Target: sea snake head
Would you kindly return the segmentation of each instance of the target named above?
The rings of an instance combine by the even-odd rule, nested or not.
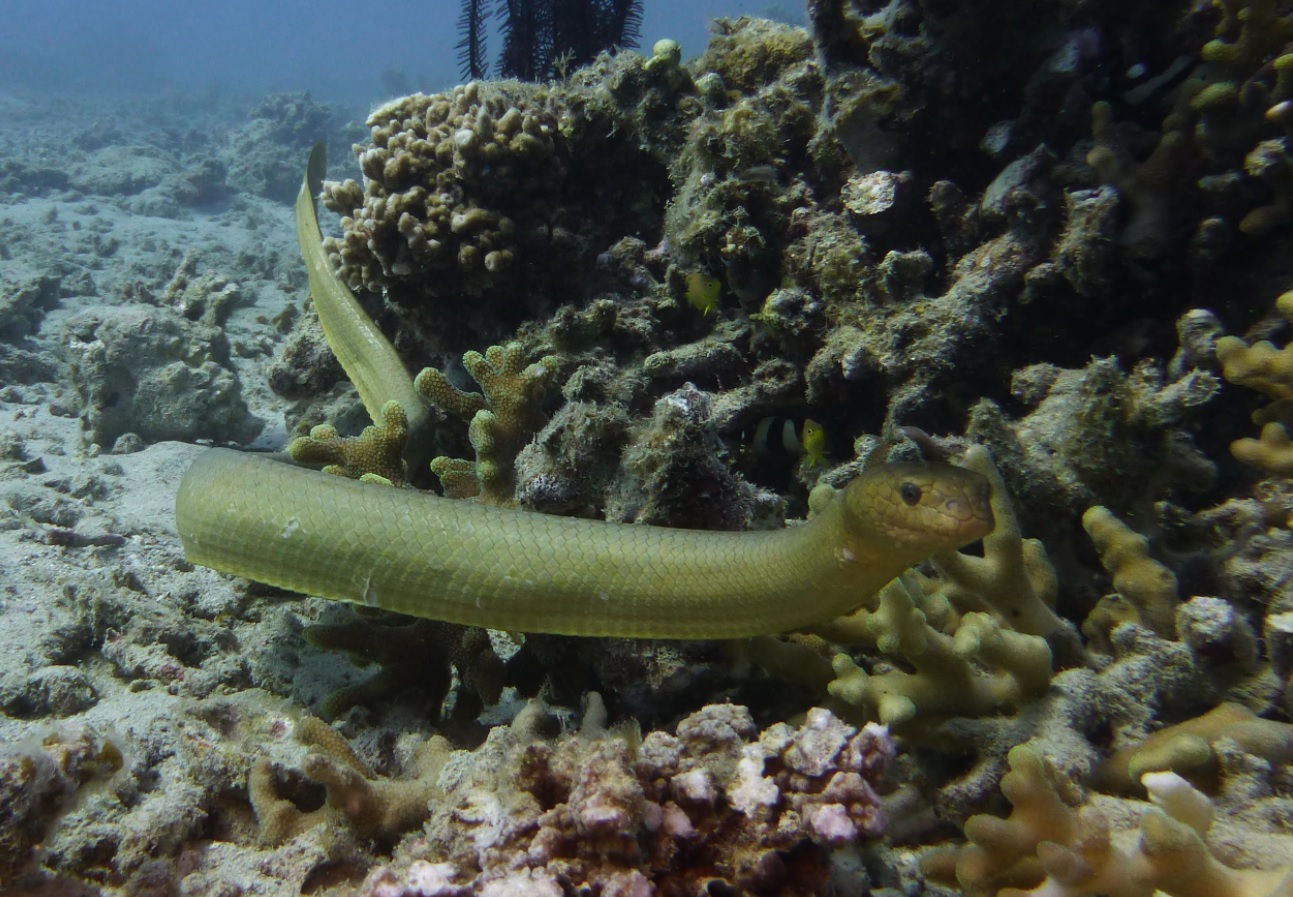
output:
[[[848,542],[863,554],[879,548],[887,557],[910,557],[913,564],[940,551],[955,550],[990,533],[996,525],[990,504],[991,486],[986,477],[967,469],[939,464],[890,464],[873,469],[849,483],[842,493],[842,523]]]

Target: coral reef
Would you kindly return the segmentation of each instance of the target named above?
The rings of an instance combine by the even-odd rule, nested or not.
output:
[[[708,49],[687,61],[676,43],[605,56],[545,83],[483,82],[382,102],[359,130],[307,95],[272,95],[256,108],[179,125],[99,113],[28,127],[15,100],[0,140],[0,555],[0,879],[35,894],[364,895],[805,893],[1288,894],[1293,763],[1293,344],[1292,7],[1287,0],[1023,4],[1009,0],[809,0],[806,29],[755,18],[717,21]],[[997,530],[968,553],[937,557],[808,631],[726,645],[508,635],[326,607],[195,568],[180,555],[171,518],[176,477],[194,456],[168,439],[250,442],[260,424],[299,461],[390,490],[434,486],[453,498],[613,522],[729,530],[792,527],[844,482],[884,460],[954,460],[990,477]],[[326,244],[333,264],[418,378],[437,482],[403,465],[415,410],[391,405],[363,422],[308,304],[281,200],[300,187],[300,159],[320,136],[355,146],[355,161],[323,190],[342,227]],[[760,457],[755,435],[765,419],[820,422],[826,464]],[[594,688],[581,727],[558,732],[572,705]],[[382,49],[361,47],[347,77],[381,64]]]
[[[892,745],[882,727],[853,729],[821,709],[810,710],[802,727],[777,724],[760,733],[745,707],[710,705],[678,722],[676,734],[654,731],[639,741],[630,732],[603,731],[604,712],[594,694],[579,731],[549,742],[527,731],[535,716],[524,712],[510,728],[495,728],[470,766],[450,758],[440,779],[445,791],[435,803],[422,840],[404,862],[372,872],[360,894],[411,895],[431,881],[445,893],[567,893],[568,887],[609,894],[686,894],[719,890],[750,894],[819,895],[848,892],[828,861],[830,850],[877,837],[884,830],[879,798],[873,787],[891,755]]]

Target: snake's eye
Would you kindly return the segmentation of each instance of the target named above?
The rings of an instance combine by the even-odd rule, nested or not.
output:
[[[914,506],[921,500],[922,490],[918,485],[910,482],[905,482],[900,486],[899,493],[901,498],[906,505],[910,506]]]

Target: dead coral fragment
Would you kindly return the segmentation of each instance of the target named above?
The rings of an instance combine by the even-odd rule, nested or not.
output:
[[[570,882],[583,894],[724,894],[831,895],[830,848],[878,836],[884,826],[873,785],[893,751],[887,733],[877,725],[855,730],[822,709],[811,710],[803,727],[778,724],[760,733],[745,707],[714,704],[683,720],[674,734],[653,731],[640,742],[600,730],[596,722],[554,742],[538,741],[520,725],[494,730],[475,756],[457,755],[444,776],[455,783],[435,805],[427,828],[428,864],[410,867],[406,876],[434,874],[463,894],[568,894]],[[402,876],[392,870],[373,879],[399,882]]]
[[[503,687],[504,668],[484,629],[389,614],[375,620],[370,615],[358,616],[348,623],[308,626],[304,633],[307,642],[322,649],[347,651],[356,665],[378,664],[380,671],[361,683],[334,692],[325,699],[321,709],[325,716],[337,716],[354,706],[372,706],[407,688],[419,688],[426,697],[425,711],[432,721],[438,719],[456,669],[458,689],[453,708],[454,719],[474,719],[485,706],[497,703]]]
[[[318,718],[306,717],[296,725],[296,739],[309,749],[302,771],[306,778],[326,788],[326,801],[321,808],[306,811],[284,795],[270,760],[262,759],[253,766],[247,783],[250,799],[260,827],[260,836],[267,844],[279,845],[313,826],[326,823],[352,829],[359,837],[385,844],[417,826],[429,813],[429,803],[437,795],[436,780],[449,752],[448,741],[436,735],[419,745],[407,776],[397,779],[378,777],[337,732]]]
[[[415,380],[416,389],[431,405],[469,421],[469,438],[476,454],[476,462],[439,456],[431,461],[432,471],[440,478],[449,498],[479,497],[484,503],[506,506],[514,504],[515,458],[520,450],[547,421],[539,406],[556,367],[556,359],[548,355],[533,364],[526,365],[524,349],[520,343],[513,342],[503,346],[491,346],[484,355],[470,350],[463,357],[464,367],[482,388],[482,394],[466,392],[452,385],[441,371],[429,367],[422,370]]]

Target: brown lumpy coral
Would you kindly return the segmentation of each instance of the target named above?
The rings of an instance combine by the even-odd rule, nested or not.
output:
[[[657,229],[664,167],[633,138],[655,83],[640,57],[627,54],[615,61],[601,60],[603,80],[591,76],[554,86],[513,82],[472,82],[442,94],[404,96],[370,114],[371,142],[354,146],[364,180],[325,184],[324,204],[342,215],[342,236],[325,242],[341,277],[354,289],[380,290],[417,320],[429,315],[444,331],[447,303],[471,296],[486,304],[491,314],[515,321],[528,305],[551,305],[553,296],[579,296],[596,256],[624,234]],[[635,183],[630,202],[615,184]],[[659,127],[654,136],[667,144],[670,127]]]
[[[369,147],[356,147],[365,187],[352,180],[326,186],[324,204],[343,215],[344,237],[327,245],[339,262],[339,274],[355,288],[425,290],[434,296],[481,295],[490,287],[504,284],[503,274],[514,265],[519,247],[528,244],[545,208],[555,200],[564,175],[563,151],[556,113],[542,87],[517,84],[501,89],[472,82],[445,95],[410,95],[378,108],[368,118],[373,140]]]

